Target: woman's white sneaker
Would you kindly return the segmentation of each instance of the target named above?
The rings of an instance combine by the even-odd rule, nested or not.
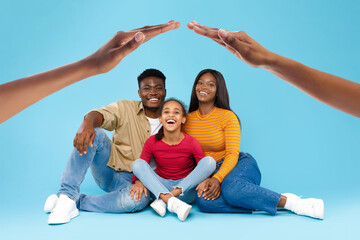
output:
[[[171,197],[168,201],[168,210],[171,212],[176,213],[178,217],[181,221],[185,221],[189,214],[192,207],[192,206],[174,197]]]
[[[282,194],[282,195],[287,197],[287,201],[285,205],[285,209],[289,210],[299,215],[302,215],[320,219],[324,219],[324,203],[322,199],[310,198],[306,199],[302,199],[298,196],[294,194],[290,193],[284,193],[286,194]]]
[[[157,213],[162,217],[164,217],[166,213],[166,204],[163,200],[159,199],[157,199],[150,204],[150,205],[154,210]]]
[[[61,224],[69,222],[71,219],[79,215],[79,212],[76,206],[76,202],[68,197],[67,195],[61,194],[58,199],[56,205],[50,214],[48,220],[48,224]]]

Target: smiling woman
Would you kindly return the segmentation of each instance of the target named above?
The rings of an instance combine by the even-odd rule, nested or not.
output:
[[[290,210],[300,215],[309,216],[315,218],[323,219],[324,215],[324,202],[320,199],[301,199],[297,196],[293,194],[280,194],[264,188],[260,187],[261,175],[257,164],[255,160],[250,154],[244,153],[239,153],[240,143],[240,125],[235,113],[231,111],[229,104],[229,98],[225,82],[221,73],[215,70],[209,69],[205,69],[198,74],[194,83],[192,93],[189,113],[187,117],[187,123],[184,131],[197,139],[204,151],[205,155],[213,157],[217,161],[217,166],[216,170],[212,176],[201,183],[197,186],[198,194],[197,203],[200,210],[206,212],[250,213],[255,209],[265,211],[275,216],[278,207]]]

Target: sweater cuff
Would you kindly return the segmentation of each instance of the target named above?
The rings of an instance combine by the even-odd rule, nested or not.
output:
[[[213,176],[213,177],[219,180],[220,183],[222,183],[223,179],[224,178],[222,178],[216,174]]]

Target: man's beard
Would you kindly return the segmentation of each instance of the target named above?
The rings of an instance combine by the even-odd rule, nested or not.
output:
[[[157,112],[159,108],[160,107],[152,107],[144,106],[144,109],[152,112]]]

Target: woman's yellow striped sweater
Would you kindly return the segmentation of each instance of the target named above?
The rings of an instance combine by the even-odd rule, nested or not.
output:
[[[217,162],[224,159],[219,171],[213,176],[222,182],[226,175],[234,168],[238,161],[241,134],[239,122],[235,114],[231,111],[215,107],[209,114],[205,115],[200,114],[199,110],[189,113],[188,113],[185,126],[185,132],[198,140],[206,156],[212,156]]]

